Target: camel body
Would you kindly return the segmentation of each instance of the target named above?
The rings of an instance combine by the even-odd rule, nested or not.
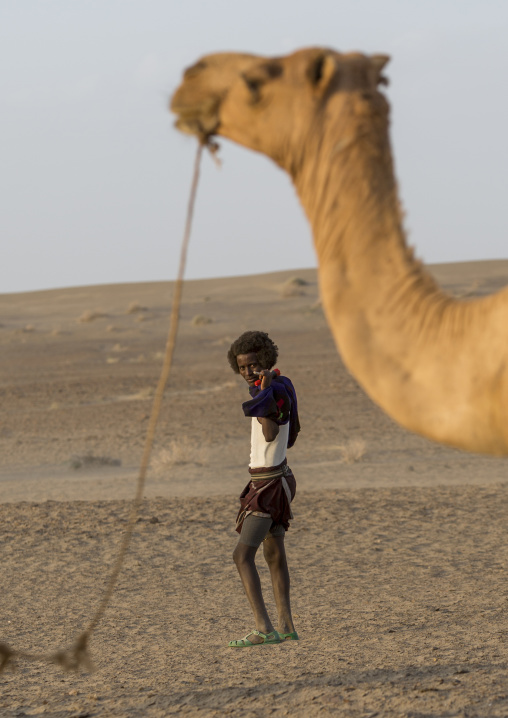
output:
[[[177,127],[206,141],[213,135],[220,135],[268,156],[289,173],[312,227],[319,268],[320,289],[325,315],[345,364],[371,398],[401,425],[432,440],[466,450],[497,455],[508,455],[508,288],[486,298],[457,300],[441,290],[407,246],[403,229],[389,139],[389,105],[377,86],[385,81],[382,71],[388,57],[341,53],[312,47],[278,59],[235,53],[222,53],[206,56],[185,72],[184,81],[173,97],[172,109],[178,116]]]

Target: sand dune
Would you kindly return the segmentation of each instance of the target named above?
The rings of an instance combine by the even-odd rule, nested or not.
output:
[[[341,364],[321,312],[315,271],[302,270],[239,278],[193,281],[186,285],[175,368],[168,386],[143,506],[124,573],[110,609],[92,641],[92,652],[98,671],[92,674],[63,674],[55,667],[20,662],[19,671],[0,675],[0,715],[100,716],[243,715],[452,716],[507,716],[508,694],[504,687],[506,668],[506,461],[448,450],[401,430],[372,404]],[[78,288],[0,296],[1,377],[0,482],[3,557],[0,584],[3,608],[0,640],[27,650],[47,650],[67,644],[86,623],[99,599],[127,517],[153,393],[162,360],[172,288],[170,282]],[[240,411],[245,389],[224,360],[230,341],[247,327],[268,330],[280,347],[280,369],[292,377],[299,392],[303,433],[288,457],[298,481],[294,523],[287,538],[300,643],[235,652],[224,647],[229,639],[243,636],[252,625],[230,555],[235,542],[233,527],[237,495],[245,482],[249,428]],[[456,296],[482,296],[508,283],[508,261],[431,266],[438,280]],[[305,279],[294,292],[288,290],[288,279]]]

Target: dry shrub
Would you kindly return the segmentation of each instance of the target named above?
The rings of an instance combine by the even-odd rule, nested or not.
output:
[[[210,318],[203,315],[196,315],[191,319],[191,324],[194,326],[201,326],[209,324],[213,322],[214,321]]]
[[[196,441],[184,436],[170,440],[167,446],[158,452],[151,461],[151,467],[155,474],[164,474],[173,466],[189,464],[203,465],[206,460],[206,450],[204,446]]]
[[[71,462],[71,468],[78,469],[84,466],[98,468],[96,467],[109,466],[121,466],[121,460],[105,456],[95,456],[91,454],[84,454],[86,455],[72,457]]]
[[[135,398],[139,400],[145,400],[149,399],[154,396],[155,391],[153,386],[145,386],[145,387],[139,390],[136,394],[132,395],[134,399]]]
[[[341,460],[345,463],[350,464],[358,462],[365,456],[366,450],[366,443],[364,439],[360,438],[354,438],[348,440],[342,445],[338,447],[341,455]]]
[[[93,311],[91,310],[85,310],[79,318],[78,317],[78,322],[82,323],[86,323],[94,321],[94,320],[104,318],[108,316],[107,314],[98,310]]]
[[[322,301],[319,299],[308,308],[308,313],[316,313],[321,311],[322,313]]]
[[[129,305],[126,313],[129,314],[133,314],[141,312],[145,312],[148,311],[148,308],[142,305],[137,302],[131,302]]]
[[[455,298],[465,298],[477,295],[480,288],[480,281],[477,279],[471,283],[471,285],[463,290],[455,292]]]
[[[308,284],[305,280],[299,277],[291,277],[282,285],[281,292],[281,296],[285,298],[300,296],[305,295],[304,287]]]

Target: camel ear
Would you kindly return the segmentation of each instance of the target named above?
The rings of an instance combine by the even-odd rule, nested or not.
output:
[[[388,77],[387,78],[381,74],[384,68],[390,60],[390,56],[381,54],[370,55],[370,60],[372,71],[371,80],[375,87],[379,84],[389,85]]]
[[[336,58],[330,53],[323,53],[312,60],[307,70],[307,77],[312,85],[316,88],[318,94],[322,95],[330,84],[338,69],[338,64]]]
[[[270,80],[275,78],[281,75],[283,71],[282,65],[275,61],[265,62],[250,69],[247,72],[240,74],[251,94],[251,98],[253,102],[257,102],[260,98],[260,88]]]

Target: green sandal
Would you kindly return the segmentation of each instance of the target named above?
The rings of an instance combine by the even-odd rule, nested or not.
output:
[[[267,634],[261,632],[257,630],[252,630],[245,638],[238,640],[233,640],[228,643],[228,647],[233,647],[238,648],[256,646],[261,646],[281,643],[281,639],[277,631],[273,631]],[[253,634],[258,635],[264,641],[252,643],[247,637]]]
[[[289,633],[279,633],[279,634],[281,641],[290,640],[299,640],[299,637],[296,631]]]

